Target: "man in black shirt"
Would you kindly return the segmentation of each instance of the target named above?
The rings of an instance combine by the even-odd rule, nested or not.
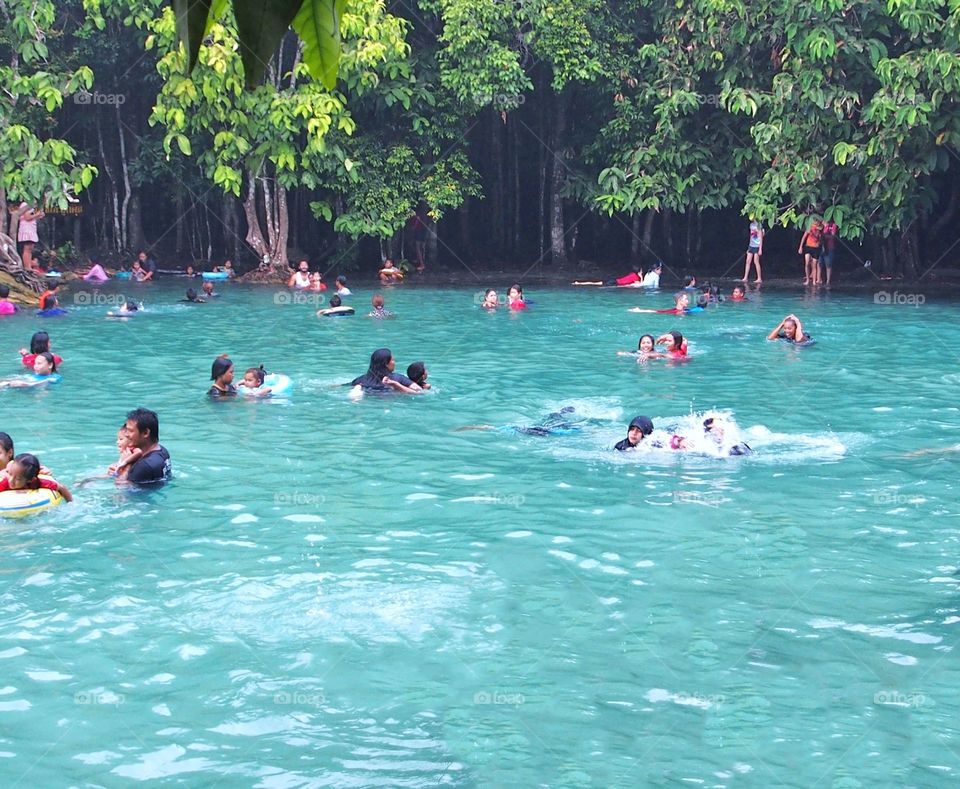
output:
[[[139,485],[160,485],[169,479],[172,473],[170,456],[166,449],[159,443],[159,423],[157,413],[144,408],[137,408],[127,414],[126,421],[123,430],[131,446],[141,451],[141,457],[130,466],[126,476],[126,481]]]

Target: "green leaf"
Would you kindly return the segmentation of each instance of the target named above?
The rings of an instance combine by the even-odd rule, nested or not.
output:
[[[267,65],[288,30],[302,3],[308,5],[311,0],[234,0],[233,5],[239,36],[241,58],[244,66],[245,80],[248,89],[260,84]]]
[[[171,0],[176,18],[177,35],[179,39],[186,47],[188,62],[187,73],[192,70],[197,61],[200,47],[207,28],[207,24],[212,0]]]
[[[185,156],[190,156],[192,152],[191,146],[189,140],[186,136],[180,134],[175,137],[178,147]]]
[[[303,5],[293,22],[294,28],[304,43],[304,61],[313,77],[320,80],[329,91],[336,87],[340,55],[340,22],[347,0],[304,0]]]

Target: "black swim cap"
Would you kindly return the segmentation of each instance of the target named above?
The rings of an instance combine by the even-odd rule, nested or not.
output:
[[[629,429],[636,428],[640,429],[643,435],[649,435],[653,433],[654,427],[651,418],[644,416],[637,416],[629,423]]]

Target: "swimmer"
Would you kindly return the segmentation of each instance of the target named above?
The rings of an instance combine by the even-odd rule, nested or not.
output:
[[[624,451],[634,449],[638,447],[645,437],[650,435],[654,432],[654,427],[651,419],[646,416],[638,415],[629,423],[627,437],[618,442],[613,448],[618,451]]]
[[[206,303],[206,300],[198,296],[197,291],[193,288],[188,288],[186,291],[184,302],[201,304]]]
[[[716,417],[707,417],[703,422],[704,435],[709,438],[717,445],[722,447],[724,442],[724,429],[722,420]],[[670,449],[689,451],[697,449],[690,440],[679,435],[672,435],[670,442]],[[744,456],[752,454],[752,450],[744,441],[731,446],[728,451],[729,456]]]
[[[236,387],[237,393],[251,396],[260,397],[270,396],[272,393],[271,387],[264,387],[265,374],[265,370],[262,366],[249,368],[245,371],[244,376],[240,384]]]
[[[642,269],[638,264],[632,270],[622,277],[608,281],[582,281],[578,280],[570,283],[575,286],[604,286],[637,287],[641,287],[641,281],[644,277]]]
[[[811,339],[810,335],[804,332],[799,318],[792,314],[790,314],[783,319],[768,335],[768,340],[775,340],[780,339],[792,344],[805,343],[809,343]]]
[[[427,382],[428,372],[423,361],[415,361],[408,366],[407,371],[407,377],[414,383],[418,385],[421,389],[426,390],[430,389],[432,385]]]
[[[9,300],[9,288],[5,285],[0,284],[0,315],[10,315],[18,312],[18,306]]]
[[[58,383],[62,378],[57,372],[56,360],[53,354],[46,352],[35,355],[33,369],[34,373],[32,377],[15,377],[0,381],[0,388],[29,388],[47,384]]]
[[[32,454],[24,453],[16,456],[7,466],[6,471],[7,476],[0,480],[0,492],[15,490],[36,490],[42,488],[55,490],[68,502],[73,502],[73,496],[65,486],[53,479],[40,479],[41,465],[38,459]]]
[[[664,358],[679,360],[688,358],[688,350],[687,341],[679,331],[671,331],[662,335],[656,340],[656,344],[664,345]]]
[[[194,266],[188,264],[183,275],[189,278],[194,278],[203,276],[200,273],[195,271]]]
[[[637,307],[632,308],[628,311],[634,313],[665,314],[674,314],[678,315],[702,312],[703,308],[699,306],[691,308],[689,293],[682,291],[675,294],[675,308],[656,310],[648,309]]]
[[[4,432],[0,432],[0,479],[7,476],[6,470],[9,463],[14,459],[15,455],[14,443],[10,435]],[[52,473],[48,468],[41,466],[39,473],[51,477]]]
[[[749,301],[745,294],[743,286],[736,285],[733,289],[729,301],[734,302],[740,302]]]
[[[310,276],[310,284],[307,290],[314,292],[321,292],[326,291],[327,285],[322,280],[322,274],[319,272],[313,272]]]
[[[513,284],[508,291],[508,307],[513,310],[521,310],[527,308],[527,304],[524,299],[522,287],[518,284]]]
[[[29,353],[24,347],[19,351],[24,366],[33,368],[35,359],[37,354],[46,352],[50,352],[50,341],[49,334],[43,330],[32,334]],[[55,364],[60,365],[64,360],[54,353]]]
[[[207,280],[202,283],[202,290],[203,296],[207,299],[219,297],[220,294],[214,292],[214,285],[212,281]]]
[[[384,297],[380,294],[375,294],[371,301],[373,309],[368,315],[368,317],[379,319],[391,318],[394,314],[390,311],[384,308]]]
[[[538,424],[531,426],[522,426],[510,425],[499,427],[491,425],[470,425],[458,428],[457,432],[472,430],[488,430],[504,432],[510,432],[541,437],[564,435],[581,431],[587,419],[578,417],[574,407],[566,406],[555,412],[550,413]]]
[[[297,269],[293,271],[288,281],[288,287],[300,290],[309,288],[311,284],[311,279],[309,269],[309,263],[305,260],[300,260]]]
[[[228,278],[232,278],[237,274],[233,268],[232,260],[227,259],[222,266],[218,266],[214,267],[213,271],[220,273],[226,273],[228,276]]]
[[[655,351],[655,340],[653,335],[645,334],[640,337],[637,350],[630,352],[618,351],[618,355],[636,357],[638,360],[650,358],[655,358],[660,355]]]
[[[336,289],[336,295],[343,297],[352,296],[352,292],[347,286],[346,276],[342,275],[338,275],[335,281]]]
[[[141,307],[138,303],[131,301],[127,301],[116,311],[110,311],[107,313],[107,317],[127,317],[135,314],[141,311]]]
[[[56,292],[60,283],[56,280],[50,280],[47,284],[47,288],[39,299],[39,308],[41,311],[53,309],[59,307],[58,299]]]
[[[406,394],[419,394],[422,390],[418,385],[405,376],[395,373],[395,360],[390,349],[382,348],[374,351],[370,359],[368,370],[365,374],[354,379],[350,383],[354,390],[350,395],[355,397],[365,392],[386,393],[394,391]]]
[[[387,257],[379,273],[379,278],[382,284],[390,284],[402,282],[404,276],[403,272],[394,266],[393,260]]]
[[[212,365],[211,372],[211,379],[213,383],[207,394],[213,398],[233,397],[238,394],[237,388],[233,385],[234,371],[234,364],[225,354],[216,358]]]
[[[97,263],[93,263],[87,273],[81,278],[86,281],[90,281],[103,282],[108,280],[109,276],[102,266]]]
[[[488,289],[485,294],[482,303],[480,304],[481,308],[489,310],[498,308],[498,295],[496,289]]]
[[[684,276],[684,290],[697,290],[697,284],[696,277],[691,275]]]

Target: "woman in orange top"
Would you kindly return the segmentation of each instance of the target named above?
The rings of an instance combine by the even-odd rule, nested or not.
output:
[[[818,219],[813,221],[809,229],[802,238],[798,253],[804,255],[805,273],[804,284],[820,285],[819,260],[821,249],[821,240],[823,225],[822,221]]]

